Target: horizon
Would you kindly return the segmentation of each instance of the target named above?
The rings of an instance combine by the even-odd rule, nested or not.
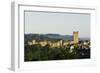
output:
[[[34,36],[34,34],[43,35],[51,34],[64,36],[73,36],[73,34],[64,34],[52,33],[40,33],[42,34],[38,33],[25,33],[24,35],[28,34],[27,35],[33,34]],[[90,37],[80,37],[79,35],[79,38],[86,38],[90,39]]]

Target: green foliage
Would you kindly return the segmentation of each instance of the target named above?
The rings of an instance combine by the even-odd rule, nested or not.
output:
[[[48,45],[47,45],[43,47],[40,45],[33,45],[29,46],[31,45],[26,45],[25,48],[24,54],[25,56],[24,57],[25,61],[38,61],[51,60],[57,60],[70,59],[76,59],[81,58],[80,53],[80,51],[78,51],[77,47],[78,49],[78,47],[79,46],[75,45],[73,50],[74,51],[70,52],[70,45],[66,47],[52,48]]]

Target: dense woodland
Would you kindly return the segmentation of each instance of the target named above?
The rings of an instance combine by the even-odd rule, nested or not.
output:
[[[78,47],[76,44],[74,47],[74,49],[70,49],[70,46],[72,45],[68,45],[67,47],[52,48],[48,45],[47,45],[43,47],[41,45],[37,44],[38,45],[25,45],[24,48],[25,48],[24,53],[24,57],[25,61],[24,59],[25,63],[27,61],[39,61],[54,60],[62,60],[67,59],[65,60],[74,59],[85,59],[90,58],[90,49],[86,49],[82,48],[84,49]]]

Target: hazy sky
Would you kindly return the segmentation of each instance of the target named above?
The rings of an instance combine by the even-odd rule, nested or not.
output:
[[[42,34],[42,33],[44,34],[49,33],[53,33],[65,35],[72,35],[73,33],[73,31],[79,31],[79,36],[82,37],[90,37],[90,15],[88,14],[83,14],[67,13],[58,13],[42,12],[31,12],[33,11],[29,12],[27,12],[29,11],[25,12],[25,33],[38,33]]]

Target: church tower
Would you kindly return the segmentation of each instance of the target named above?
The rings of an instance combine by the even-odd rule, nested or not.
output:
[[[78,33],[80,33],[78,31],[74,31],[73,34],[73,43],[76,44],[79,42],[79,37]]]

